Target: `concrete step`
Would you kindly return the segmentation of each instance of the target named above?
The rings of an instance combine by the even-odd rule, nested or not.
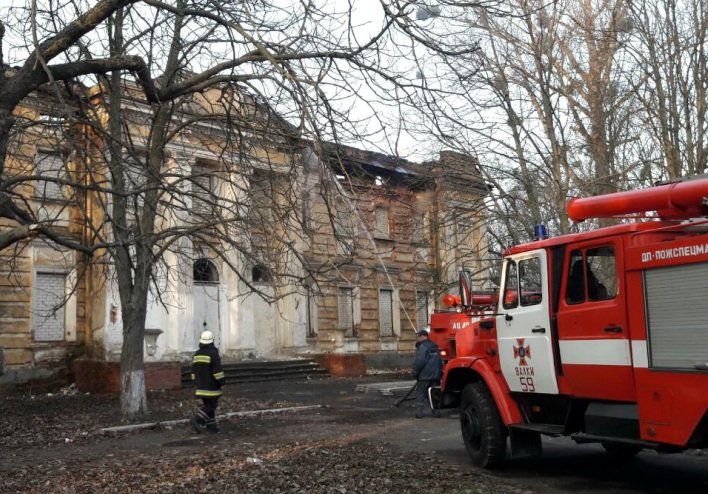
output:
[[[228,362],[221,362],[226,378],[226,384],[231,384],[253,382],[259,382],[288,379],[298,379],[316,377],[325,377],[329,375],[327,370],[319,366],[315,361],[307,359],[298,359],[294,360],[283,360]],[[183,366],[182,371],[182,387],[188,387],[192,386],[191,371],[191,366]]]

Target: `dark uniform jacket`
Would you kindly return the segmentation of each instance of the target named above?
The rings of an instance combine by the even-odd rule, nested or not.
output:
[[[222,368],[218,350],[213,343],[205,344],[200,343],[199,348],[195,353],[193,357],[192,370],[192,374],[195,384],[195,394],[199,397],[217,397],[222,395],[221,388],[225,381],[225,375]]]
[[[438,346],[430,340],[426,339],[419,343],[417,347],[412,370],[416,380],[423,380],[440,381],[442,370],[442,360],[440,356]]]

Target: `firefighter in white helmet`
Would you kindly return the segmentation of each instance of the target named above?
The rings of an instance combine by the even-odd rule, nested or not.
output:
[[[214,337],[211,331],[206,330],[201,333],[199,344],[199,348],[193,356],[192,369],[192,375],[195,385],[195,395],[202,400],[202,404],[190,421],[193,428],[198,432],[205,430],[209,432],[218,432],[215,416],[219,398],[223,393],[221,389],[225,381],[225,375],[221,365],[219,352],[214,343]]]

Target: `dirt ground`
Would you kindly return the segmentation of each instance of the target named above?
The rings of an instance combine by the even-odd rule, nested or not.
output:
[[[471,469],[462,459],[458,465],[444,461],[421,446],[425,440],[417,430],[411,401],[394,408],[395,397],[355,391],[358,383],[393,380],[397,376],[374,376],[360,379],[326,378],[287,382],[227,385],[217,413],[308,405],[320,407],[297,412],[221,419],[219,434],[195,434],[188,425],[162,426],[132,432],[104,433],[100,429],[120,425],[118,398],[86,395],[67,387],[53,394],[25,395],[0,396],[0,493],[128,493],[141,492],[178,493],[215,492],[244,493],[505,493],[526,494],[534,491]],[[189,390],[149,394],[150,415],[143,422],[184,419],[191,415],[197,402]],[[457,420],[451,417],[425,420]]]

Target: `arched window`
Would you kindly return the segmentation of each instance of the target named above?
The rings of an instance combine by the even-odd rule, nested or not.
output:
[[[202,258],[196,261],[193,266],[193,281],[196,283],[219,283],[219,275],[216,267],[210,260]]]

